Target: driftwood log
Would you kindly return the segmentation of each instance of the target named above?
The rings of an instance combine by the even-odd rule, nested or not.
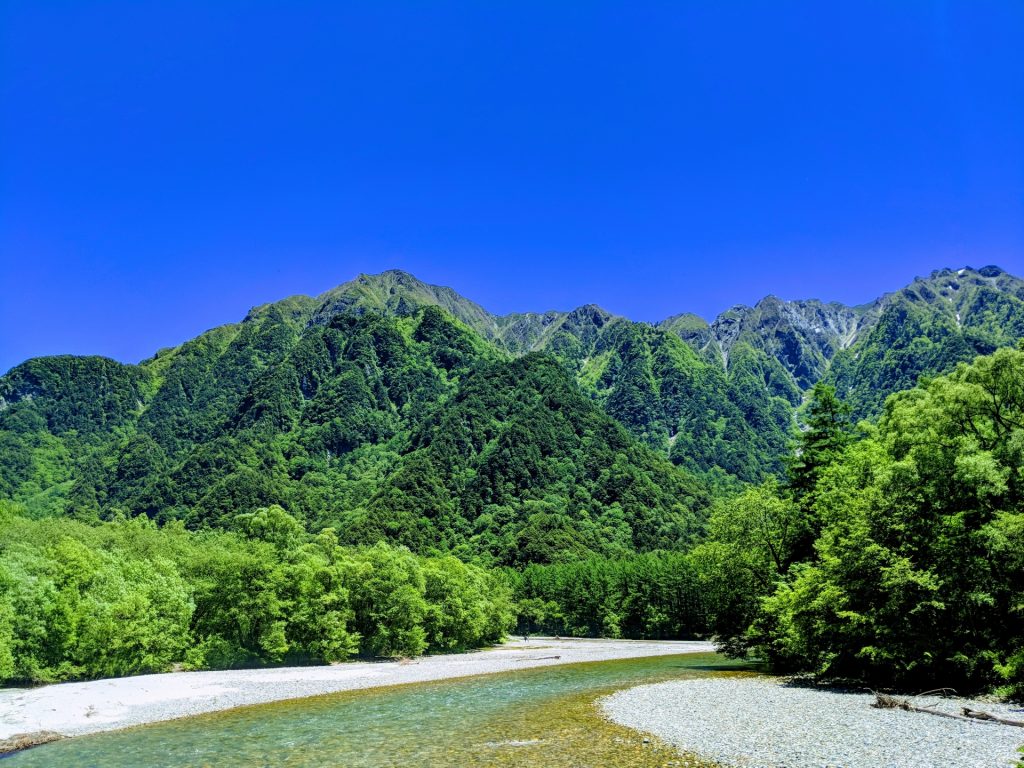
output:
[[[1010,720],[995,716],[985,712],[963,707],[962,710],[964,717],[976,720],[996,722],[1000,724],[1018,727],[1024,727],[1024,721]]]
[[[561,658],[560,655],[553,655],[551,656],[529,657],[512,659],[515,661],[534,661],[538,660],[559,659]]]
[[[989,722],[1018,727],[1024,727],[1024,721],[1011,720],[995,716],[989,713],[964,707],[960,715],[934,709],[934,705],[928,706],[917,706],[908,699],[896,697],[881,693],[874,692],[877,700],[870,706],[883,709],[900,709],[906,711],[930,714],[951,719],[972,722]],[[945,693],[945,690],[929,692],[921,695],[926,695],[938,693]]]
[[[907,699],[900,698],[881,693],[875,692],[876,700],[871,706],[882,709],[900,709],[905,711],[931,714],[951,719],[962,720],[970,720],[967,717],[950,713],[940,711],[929,707],[920,707],[913,704]]]

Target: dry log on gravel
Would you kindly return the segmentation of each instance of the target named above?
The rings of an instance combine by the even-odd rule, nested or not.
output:
[[[881,709],[892,708],[901,709],[905,711],[916,712],[935,715],[952,719],[985,722],[989,722],[1018,727],[1024,727],[1024,721],[1011,720],[995,716],[989,713],[964,707],[962,709],[962,715],[945,712],[935,709],[931,706],[920,707],[915,705],[908,699],[896,697],[881,693],[874,692],[876,699],[872,706]]]
[[[553,655],[551,656],[530,657],[526,657],[519,659],[514,659],[514,661],[535,661],[542,660],[559,659],[562,657],[559,655]]]
[[[977,710],[973,710],[967,707],[963,707],[962,710],[964,717],[977,720],[995,722],[1000,724],[1018,727],[1024,727],[1024,721],[1011,720],[998,717],[982,711]]]
[[[900,698],[880,693],[874,692],[876,697],[875,701],[871,706],[875,708],[884,709],[901,709],[905,711],[916,712],[935,715],[952,719],[961,720],[970,720],[967,717],[941,711],[926,707],[919,707],[914,705],[907,699]]]

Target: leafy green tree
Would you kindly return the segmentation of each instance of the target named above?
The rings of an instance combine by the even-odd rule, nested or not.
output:
[[[759,614],[762,599],[772,594],[787,575],[791,567],[800,558],[799,546],[809,537],[809,526],[806,516],[795,502],[783,495],[777,481],[769,480],[760,486],[750,487],[739,495],[721,500],[715,504],[708,522],[707,540],[695,548],[691,556],[700,576],[713,617],[713,627],[722,647],[734,654],[744,655],[748,646],[747,629]]]
[[[394,548],[381,543],[362,551],[356,556],[355,565],[349,575],[349,587],[356,616],[356,627],[362,640],[361,651],[376,656],[415,656],[421,654],[428,646],[427,634],[423,624],[429,607],[424,596],[425,584],[422,570],[416,559],[408,550]]]
[[[1019,606],[1024,577],[1020,517],[1024,504],[1021,468],[1024,464],[1024,352],[1006,349],[890,398],[876,434],[846,452],[819,480],[815,509],[824,526],[816,547],[817,559],[795,570],[793,581],[781,583],[752,632],[763,654],[782,665],[812,669],[820,674],[916,686],[938,683],[964,689],[1018,680],[1018,655],[1024,635]]]

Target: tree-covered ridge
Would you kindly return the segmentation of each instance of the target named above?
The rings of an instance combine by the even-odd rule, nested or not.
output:
[[[919,376],[947,373],[958,363],[1012,344],[1024,335],[1024,282],[996,267],[968,268],[938,270],[902,289],[855,308],[813,300],[784,301],[770,295],[752,307],[734,306],[710,323],[693,315],[676,315],[656,327],[695,348],[702,363],[724,369],[725,379],[710,384],[717,389],[713,401],[731,400],[743,410],[756,412],[746,421],[761,437],[753,452],[780,444],[773,423],[759,415],[779,409],[778,396],[795,403],[820,379],[832,384],[850,401],[857,417],[877,418],[887,395],[915,385]],[[650,326],[620,318],[593,304],[572,310],[495,316],[449,290],[424,283],[395,271],[363,277],[321,297],[320,319],[339,309],[374,310],[404,315],[426,305],[439,305],[514,356],[540,350],[551,353],[577,373],[580,385],[602,402],[609,401],[593,388],[595,377],[581,375],[582,364],[624,337],[616,328],[637,325],[637,333]],[[634,418],[622,421],[633,433],[664,452],[679,428],[672,413],[662,414],[652,436],[648,423],[652,413],[663,409],[650,394]],[[687,465],[706,472],[716,467],[748,479],[777,467],[781,453],[774,447],[764,454],[767,470],[731,456],[694,455]],[[751,365],[765,373],[765,383],[759,388],[750,387],[748,377]],[[623,382],[623,390],[634,390],[636,365],[618,366],[631,381]],[[630,356],[630,346],[618,352],[624,360]],[[743,389],[742,403],[736,403],[736,388]],[[662,388],[655,373],[651,391]],[[719,418],[714,411],[708,421]]]
[[[447,287],[427,284],[400,270],[389,270],[376,275],[361,275],[317,297],[317,307],[312,316],[313,323],[326,324],[336,315],[347,313],[361,314],[366,312],[399,316],[411,315],[426,306],[437,306],[485,338],[494,339],[498,335],[497,318],[475,303]]]
[[[64,510],[62,499],[69,494],[75,475],[118,436],[126,434],[138,418],[153,388],[152,378],[145,370],[98,357],[57,356],[30,360],[12,369],[0,382],[0,498],[23,499],[33,498],[61,514]]]
[[[780,364],[759,350],[738,344],[733,366],[727,371],[718,358],[704,356],[669,331],[615,316],[591,304],[565,313],[513,315],[502,319],[502,339],[507,347],[518,353],[540,350],[553,354],[576,378],[581,388],[635,436],[676,463],[698,474],[726,475],[748,481],[779,470],[791,438],[794,409],[802,395]]]
[[[615,316],[592,304],[568,312],[526,313],[496,317],[447,288],[428,285],[407,274],[394,270],[377,275],[363,275],[313,300],[296,297],[252,311],[247,321],[268,315],[286,316],[315,325],[327,325],[338,315],[380,314],[400,318],[415,315],[425,307],[438,307],[471,328],[496,347],[516,356],[537,352],[550,353],[576,375],[580,386],[600,403],[632,433],[666,456],[677,441],[680,447],[672,452],[673,461],[699,473],[722,472],[748,480],[779,469],[792,425],[792,416],[777,398],[799,403],[799,393],[779,364],[769,357],[753,365],[738,364],[735,374],[719,375],[709,370],[722,367],[719,360],[690,354],[677,343],[674,335]],[[652,364],[632,358],[650,356],[649,346],[676,348],[654,363],[654,382],[649,392],[638,392],[632,371]],[[611,357],[615,358],[611,376],[623,371],[616,396],[608,399],[609,381],[597,381],[594,372]],[[701,387],[701,405],[683,402],[695,385]],[[741,346],[736,357],[747,362],[758,353]],[[749,378],[753,370],[765,370],[766,381],[757,385]],[[716,423],[710,433],[702,424],[694,435],[693,421]],[[633,344],[630,338],[644,336],[651,344]],[[598,364],[583,367],[589,359],[598,358]]]
[[[706,360],[678,338],[644,324],[618,322],[609,326],[579,365],[581,383],[609,413],[651,446],[668,454],[674,463],[703,474],[716,469],[750,482],[777,470],[791,438],[793,407],[799,402],[800,394],[783,376],[777,376],[769,360],[752,349],[739,350],[737,363],[730,372]]]
[[[743,346],[755,349],[779,364],[798,388],[806,392],[817,382],[825,379],[849,399],[858,418],[877,418],[887,395],[914,386],[919,376],[949,373],[957,364],[1005,346],[1013,346],[1024,334],[1024,281],[990,265],[981,269],[937,270],[925,278],[916,278],[909,286],[857,307],[817,301],[784,301],[770,295],[752,307],[739,305],[724,312],[710,324],[694,315],[676,315],[658,326],[677,335],[707,357],[720,360],[727,370],[732,364],[734,347]]]
[[[311,508],[326,498],[334,509],[371,509],[370,499],[394,472],[414,423],[455,391],[464,374],[484,360],[501,361],[539,351],[554,356],[589,397],[655,451],[716,484],[780,474],[793,429],[793,412],[829,354],[835,354],[824,377],[852,404],[856,418],[877,416],[885,396],[995,348],[1012,344],[1024,331],[1024,282],[997,269],[941,271],[855,311],[816,302],[783,302],[769,297],[752,309],[731,309],[712,325],[692,316],[677,316],[658,328],[617,317],[591,304],[569,312],[493,316],[449,290],[426,284],[398,271],[363,276],[319,297],[294,297],[253,309],[242,323],[219,327],[133,367],[93,358],[46,358],[27,362],[0,379],[0,436],[7,459],[0,473],[0,492],[40,512],[94,515],[115,508],[202,523],[237,502],[249,508],[274,501]],[[466,332],[472,360],[465,365],[436,358],[411,332],[427,308],[439,309]],[[339,334],[366,334],[338,318],[386,318],[409,347],[400,363],[361,363],[358,343],[340,339]],[[345,482],[301,469],[325,451],[360,469],[347,471]],[[293,450],[288,470],[273,451]],[[318,345],[329,350],[329,366],[316,361]],[[314,517],[338,521],[340,513],[319,510]],[[262,435],[273,431],[274,450]]]
[[[25,467],[9,470],[9,496],[25,502],[32,514],[69,513],[81,519],[142,515],[163,522],[181,520],[191,527],[231,527],[238,515],[278,503],[314,531],[330,526],[352,545],[386,539],[423,552],[454,552],[499,563],[548,562],[591,553],[612,555],[684,545],[698,528],[708,498],[704,486],[637,442],[578,389],[573,377],[552,357],[536,353],[515,359],[433,305],[399,318],[370,312],[337,314],[326,324],[302,325],[280,307],[270,304],[239,325],[218,329],[136,367],[110,365],[125,376],[114,402],[129,401],[130,409],[115,410],[122,425],[80,451],[78,443],[47,431],[45,417],[57,418],[50,400],[29,394],[20,371],[4,384],[20,401],[0,412],[0,425],[9,439],[24,445]],[[36,467],[61,466],[48,488]],[[79,377],[75,386],[106,388],[108,380]]]
[[[875,322],[853,345],[837,354],[826,377],[850,403],[857,417],[870,417],[879,415],[887,394],[913,387],[921,376],[932,376],[952,371],[957,364],[1014,344],[1024,336],[1024,282],[994,267],[979,270],[941,270],[880,301]]]

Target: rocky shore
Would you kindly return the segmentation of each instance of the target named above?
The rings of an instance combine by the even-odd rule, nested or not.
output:
[[[683,751],[726,766],[760,768],[1013,768],[1020,756],[1016,749],[1024,742],[1024,728],[981,722],[969,722],[921,713],[871,707],[875,697],[868,693],[847,693],[792,685],[776,679],[739,678],[673,681],[622,690],[601,701],[605,713],[613,722],[656,736]],[[917,700],[917,704],[956,714],[965,706],[1010,719],[1024,719],[1024,714],[1009,706],[986,702],[931,697]]]

